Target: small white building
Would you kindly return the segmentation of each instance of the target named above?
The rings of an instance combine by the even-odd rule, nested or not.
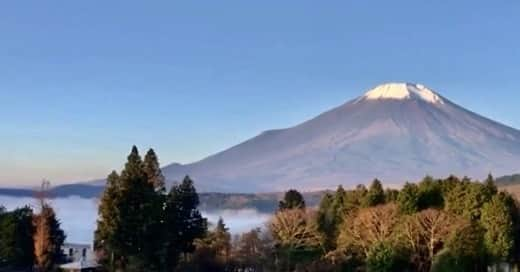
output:
[[[94,271],[99,267],[98,262],[97,264],[95,253],[92,246],[87,244],[64,243],[62,247],[62,251],[66,258],[68,263],[60,266],[61,269],[65,271],[75,272]]]
[[[62,247],[62,251],[63,253],[66,257],[68,261],[73,262],[79,261],[82,260],[94,260],[96,259],[94,251],[91,245],[87,244],[64,243]]]

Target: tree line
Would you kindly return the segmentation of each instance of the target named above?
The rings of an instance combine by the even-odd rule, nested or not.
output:
[[[428,177],[417,183],[406,183],[400,190],[385,188],[379,180],[374,180],[368,188],[361,184],[349,191],[341,187],[324,195],[318,207],[307,207],[302,194],[295,190],[289,190],[279,204],[278,209],[264,228],[258,228],[239,235],[232,236],[221,218],[215,226],[210,226],[197,209],[198,197],[192,181],[187,176],[182,183],[175,185],[166,193],[157,157],[151,149],[142,162],[135,146],[121,174],[111,173],[99,209],[99,219],[96,234],[96,246],[106,269],[112,271],[486,271],[503,263],[517,263],[520,256],[520,220],[518,204],[510,194],[497,190],[491,175],[483,182],[453,176],[443,179]]]
[[[367,189],[363,184],[347,191],[341,186],[323,196],[318,207],[309,207],[301,193],[295,190],[287,191],[267,225],[233,236],[222,218],[213,226],[198,211],[199,197],[192,180],[188,176],[167,190],[157,155],[151,148],[142,158],[134,145],[121,172],[114,171],[108,176],[106,187],[99,201],[97,226],[94,235],[94,247],[101,271],[326,271],[366,271],[370,272],[411,271],[487,271],[498,267],[503,263],[518,263],[520,256],[520,218],[519,205],[510,194],[498,190],[491,175],[483,182],[453,176],[443,179],[428,177],[417,183],[406,183],[400,190],[385,188],[379,180],[374,180]],[[65,237],[51,205],[41,196],[36,214],[29,206],[8,212],[0,208],[0,271],[54,271],[57,264],[63,261],[61,249]]]
[[[6,211],[4,207],[0,207],[0,271],[34,271],[45,272],[58,270],[57,265],[66,261],[61,249],[66,237],[59,221],[52,207],[46,198],[46,191],[49,183],[45,180],[42,184],[42,189],[36,194],[37,202],[36,212],[29,206],[18,208],[12,211]]]
[[[374,180],[368,189],[361,184],[352,190],[345,190],[340,186],[335,192],[327,193],[323,198],[317,210],[303,208],[297,205],[296,209],[282,210],[276,213],[269,225],[278,253],[276,262],[285,266],[280,271],[487,271],[498,267],[503,263],[518,263],[520,248],[520,223],[518,203],[510,194],[497,191],[492,175],[483,183],[464,178],[460,179],[453,176],[443,179],[434,179],[426,176],[420,183],[406,183],[401,190],[384,189],[380,181]]]

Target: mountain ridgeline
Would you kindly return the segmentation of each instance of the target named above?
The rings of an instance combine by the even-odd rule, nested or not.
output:
[[[361,96],[305,122],[290,128],[268,131],[228,149],[193,163],[185,164],[172,163],[162,168],[168,187],[188,175],[197,181],[197,186],[201,192],[240,193],[260,193],[281,192],[291,188],[309,192],[336,188],[339,184],[352,189],[356,184],[365,183],[377,178],[392,186],[399,186],[408,181],[418,181],[426,175],[441,177],[452,175],[484,179],[489,172],[499,176],[520,173],[520,131],[481,116],[461,107],[423,85],[407,83],[390,83],[378,86]],[[105,184],[105,179],[95,181],[59,186],[54,189],[55,196],[73,195],[98,196]],[[32,192],[22,189],[0,189],[0,194],[30,196]]]
[[[520,172],[520,131],[483,117],[461,107],[422,85],[406,83],[391,83],[376,87],[362,96],[324,113],[311,120],[290,128],[268,131],[238,145],[194,163],[184,165],[172,164],[162,168],[167,180],[173,182],[188,174],[196,180],[201,191],[228,192],[263,192],[282,191],[288,188],[295,188],[308,191],[335,188],[339,183],[352,188],[357,183],[365,183],[377,177],[389,184],[401,185],[405,181],[419,180],[426,174],[434,176],[469,175],[475,178],[483,178],[490,172],[499,175]]]

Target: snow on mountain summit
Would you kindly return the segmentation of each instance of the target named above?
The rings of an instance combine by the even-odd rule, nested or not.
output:
[[[422,85],[407,83],[390,83],[376,87],[359,97],[292,127],[269,131],[194,163],[183,165],[173,164],[163,168],[163,173],[170,184],[188,175],[197,181],[198,190],[208,192],[243,192],[250,193],[284,191],[291,187],[300,190],[318,190],[335,188],[340,184],[351,188],[360,183],[369,182],[375,178],[397,185],[407,180],[416,181],[427,175],[442,177],[450,175],[469,176],[476,178],[484,177],[491,172],[496,175],[518,172],[520,159],[520,131],[490,120],[460,106]]]
[[[444,104],[443,100],[440,96],[430,89],[421,84],[405,83],[389,83],[380,85],[373,89],[365,93],[362,99],[372,100],[387,99],[403,100],[404,99],[420,99],[427,102],[434,104]]]

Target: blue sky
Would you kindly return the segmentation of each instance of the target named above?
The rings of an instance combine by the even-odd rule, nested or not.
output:
[[[194,161],[254,136],[264,130],[291,126],[360,95],[369,88],[387,81],[405,81],[422,83],[462,106],[514,127],[520,128],[520,37],[520,1],[299,1],[5,1],[0,4],[0,150],[4,151],[0,159],[0,184],[25,186],[37,184],[44,177],[56,183],[103,177],[112,169],[120,169],[131,146],[135,144],[143,150],[154,146],[163,163]]]

